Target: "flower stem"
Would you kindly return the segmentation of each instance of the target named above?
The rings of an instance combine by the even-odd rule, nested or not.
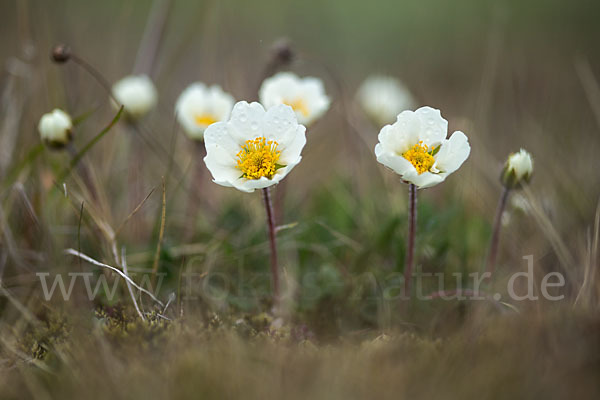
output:
[[[486,264],[486,272],[494,273],[496,261],[499,243],[501,223],[503,213],[506,206],[507,201],[510,191],[509,187],[504,186],[497,208],[494,222],[493,231],[490,243],[490,247]]]
[[[415,238],[416,234],[417,206],[417,187],[413,184],[409,184],[409,228],[406,253],[406,259],[404,272],[405,288],[405,295],[410,297],[411,284],[414,261]]]
[[[279,274],[276,243],[276,230],[275,217],[269,188],[263,188],[263,198],[266,210],[268,230],[269,231],[270,249],[271,254],[270,254],[273,294],[273,302],[275,307],[277,307],[279,300]]]

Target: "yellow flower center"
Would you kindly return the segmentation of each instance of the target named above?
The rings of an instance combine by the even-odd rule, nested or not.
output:
[[[201,115],[197,115],[194,117],[196,124],[204,126],[208,126],[216,122],[218,122],[218,120],[213,116],[209,114],[199,114]]]
[[[306,102],[301,98],[297,98],[297,99],[290,101],[286,100],[285,99],[284,104],[288,105],[294,109],[292,110],[299,112],[305,116],[306,117],[309,115],[309,111]]]
[[[279,159],[281,152],[277,150],[278,144],[276,141],[267,141],[265,137],[260,137],[255,139],[246,141],[242,148],[237,154],[237,168],[243,172],[242,177],[249,179],[259,179],[262,177],[272,178],[277,169],[282,166],[276,163]]]
[[[402,154],[403,157],[409,161],[410,161],[417,171],[419,175],[430,170],[435,163],[433,155],[435,149],[435,145],[430,148],[421,141],[417,144],[416,144],[410,149]]]

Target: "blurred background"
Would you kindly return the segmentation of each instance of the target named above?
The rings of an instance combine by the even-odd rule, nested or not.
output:
[[[600,104],[597,2],[525,1],[379,1],[366,4],[358,1],[249,2],[239,1],[178,1],[107,1],[100,3],[76,1],[6,1],[2,3],[2,124],[0,173],[3,178],[3,278],[6,285],[28,292],[35,271],[58,271],[72,267],[61,251],[74,246],[100,260],[110,257],[110,248],[97,224],[119,228],[118,245],[127,247],[132,267],[152,268],[160,240],[158,268],[167,274],[166,286],[175,291],[182,268],[238,274],[242,271],[266,272],[267,247],[261,198],[212,184],[200,156],[199,146],[182,134],[174,119],[174,102],[182,90],[194,80],[220,85],[238,100],[254,100],[275,44],[287,39],[295,58],[285,69],[323,79],[333,105],[327,114],[309,130],[303,163],[289,176],[280,224],[296,224],[280,234],[281,257],[290,283],[290,307],[309,312],[337,312],[333,304],[348,312],[352,327],[377,326],[394,318],[383,315],[381,293],[403,269],[407,188],[375,161],[373,150],[379,128],[368,121],[354,101],[357,86],[372,73],[396,76],[412,91],[419,104],[441,109],[452,130],[462,129],[469,137],[473,153],[465,165],[442,185],[420,192],[418,262],[427,272],[478,271],[486,254],[493,215],[500,189],[498,175],[508,154],[524,147],[533,154],[536,172],[528,193],[516,193],[505,217],[500,270],[509,273],[524,268],[522,256],[532,254],[541,271],[563,271],[568,277],[567,294],[577,295],[591,254],[590,237],[600,192],[596,155],[599,149]],[[82,149],[116,114],[104,87],[77,63],[53,64],[48,55],[56,43],[67,43],[78,57],[90,64],[109,85],[131,73],[147,73],[159,90],[159,106],[135,127],[121,120],[81,159],[88,171],[76,170],[58,182],[69,163],[68,153],[40,149],[36,125],[42,114],[58,106],[79,119],[75,131],[75,149]],[[266,286],[263,295],[233,297],[215,307],[259,311],[269,292]],[[307,273],[318,276],[317,293],[304,297],[302,282]],[[375,287],[352,281],[365,272],[385,282]],[[166,190],[164,235],[160,234],[163,176]],[[346,304],[349,297],[362,304],[366,312],[356,312],[356,304]],[[126,219],[154,188],[153,194],[130,219]],[[241,287],[220,288],[238,294]],[[373,301],[361,302],[368,294]]]
[[[102,290],[90,305],[82,285],[75,285],[73,301],[43,301],[38,273],[92,272],[113,282],[118,277],[63,253],[66,248],[75,248],[99,261],[113,265],[114,250],[126,249],[129,268],[140,274],[155,269],[162,275],[159,299],[176,298],[166,316],[199,322],[193,328],[176,330],[169,357],[187,349],[177,338],[193,344],[202,329],[246,320],[255,331],[264,330],[270,303],[268,244],[260,193],[248,194],[214,184],[202,161],[202,146],[185,136],[175,121],[174,104],[181,91],[194,81],[220,85],[238,100],[255,100],[277,45],[286,42],[295,57],[281,69],[322,79],[333,106],[308,132],[302,161],[286,179],[286,196],[278,196],[280,262],[285,280],[285,315],[297,337],[318,343],[378,337],[381,332],[410,332],[390,350],[363,361],[381,373],[376,378],[344,370],[350,384],[331,391],[364,393],[401,375],[391,357],[408,357],[415,375],[431,374],[439,379],[432,387],[406,373],[401,381],[423,395],[439,385],[450,388],[461,379],[445,374],[490,361],[489,348],[501,355],[498,371],[489,365],[472,378],[492,393],[519,394],[542,374],[548,386],[530,391],[532,396],[566,394],[551,384],[568,381],[582,384],[579,394],[592,394],[597,368],[600,292],[598,265],[600,152],[600,2],[591,0],[408,1],[388,0],[221,1],[162,0],[149,1],[3,0],[0,4],[0,220],[0,322],[3,333],[2,366],[17,353],[38,361],[67,329],[54,315],[67,307],[87,330],[92,308],[112,330],[127,330],[135,316],[126,286],[120,285],[114,299]],[[445,272],[446,290],[458,287],[452,274],[482,271],[501,187],[499,176],[507,156],[523,147],[532,153],[536,166],[530,186],[512,194],[503,222],[498,269],[489,291],[505,294],[508,275],[526,269],[524,256],[533,255],[537,286],[546,272],[561,272],[567,284],[551,293],[565,296],[564,301],[472,304],[438,301],[401,304],[395,296],[402,285],[407,225],[407,186],[377,162],[373,153],[380,127],[370,122],[354,99],[358,86],[374,73],[397,77],[410,89],[419,104],[440,108],[451,129],[466,132],[472,147],[470,159],[442,184],[419,192],[417,265],[423,272]],[[239,357],[261,357],[239,344],[219,347],[207,356],[192,352],[167,379],[190,379],[198,369],[217,378],[205,380],[207,394],[243,393],[246,386],[267,398],[290,385],[301,393],[313,358],[289,366],[294,378],[271,382],[274,392],[263,392],[256,380],[237,376],[236,387],[221,391],[220,378]],[[104,87],[132,73],[147,73],[159,89],[158,107],[136,124],[123,118],[101,136],[117,112]],[[74,116],[74,153],[87,149],[77,166],[71,170],[72,153],[44,148],[36,131],[40,116],[57,107]],[[100,76],[96,79],[77,63],[54,64],[48,55],[57,43],[65,43]],[[263,380],[289,358],[278,349],[268,348]],[[327,355],[321,370],[325,377],[345,361],[347,348]],[[80,353],[56,353],[66,366],[86,358],[83,344]],[[45,347],[36,342],[35,318],[44,322]],[[461,338],[488,340],[468,354]],[[137,331],[151,346],[161,327]],[[140,383],[152,379],[142,367],[132,370]],[[88,376],[104,394],[107,386],[94,379],[95,359]],[[499,376],[516,385],[513,391],[493,378]],[[465,389],[459,399],[481,392]],[[567,369],[551,373],[553,364]]]

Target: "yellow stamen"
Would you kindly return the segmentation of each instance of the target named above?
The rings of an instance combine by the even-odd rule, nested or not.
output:
[[[285,99],[284,104],[288,105],[294,109],[294,111],[300,112],[302,114],[306,117],[309,115],[309,111],[306,103],[303,98],[299,98],[290,101],[286,100]]]
[[[435,164],[435,160],[433,156],[433,153],[435,149],[435,145],[430,148],[421,141],[410,149],[402,154],[403,157],[409,161],[410,161],[417,171],[419,175],[430,170],[433,166]]]
[[[280,167],[277,163],[281,152],[277,150],[278,144],[276,141],[267,141],[265,137],[260,137],[255,139],[246,141],[242,148],[237,154],[237,168],[243,172],[242,177],[249,179],[259,179],[262,177],[272,178],[278,168]]]
[[[208,126],[216,122],[218,122],[219,121],[212,116],[213,115],[207,114],[199,114],[201,115],[197,115],[194,117],[196,124],[204,126]]]

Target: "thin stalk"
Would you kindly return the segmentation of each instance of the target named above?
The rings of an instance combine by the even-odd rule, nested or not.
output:
[[[405,295],[410,297],[411,285],[414,260],[417,213],[417,187],[413,184],[409,184],[409,229],[407,241],[406,260],[404,272],[405,288]]]
[[[263,188],[263,198],[266,210],[268,228],[270,245],[270,255],[272,280],[273,294],[273,300],[275,308],[278,304],[280,291],[279,290],[279,274],[276,241],[276,230],[275,217],[269,188]]]
[[[89,63],[75,54],[74,52],[69,56],[72,60],[90,74],[103,88],[107,93],[110,98],[119,106],[121,106],[120,102],[113,96],[112,91],[111,84],[104,77],[100,72]]]
[[[503,190],[497,206],[493,229],[488,256],[486,264],[486,272],[490,272],[492,275],[494,271],[496,263],[499,244],[500,232],[502,216],[505,209],[510,190],[509,188],[503,186]]]

